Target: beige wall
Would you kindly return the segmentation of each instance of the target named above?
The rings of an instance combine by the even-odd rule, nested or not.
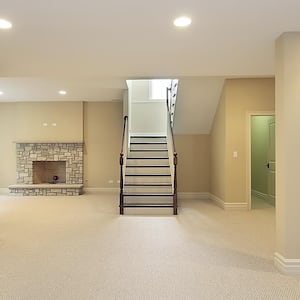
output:
[[[116,188],[120,185],[116,182],[119,180],[119,157],[121,146],[121,140],[123,124],[123,107],[121,102],[86,102],[84,105],[84,139],[85,143],[84,164],[84,182],[86,187]],[[113,180],[113,184],[109,183],[109,180]]]
[[[175,135],[176,150],[178,153],[178,192],[209,192],[210,188],[210,139],[209,135]]]
[[[122,116],[122,102],[88,102],[84,103],[64,102],[53,102],[49,103],[0,103],[0,126],[1,150],[5,158],[0,167],[0,187],[6,187],[10,184],[15,183],[15,146],[12,142],[18,139],[26,140],[41,139],[50,140],[54,138],[52,130],[56,130],[61,141],[67,141],[83,139],[85,143],[84,178],[86,187],[102,187],[113,188],[118,187],[119,171],[119,156],[123,117]],[[211,135],[176,135],[175,139],[179,157],[178,176],[178,192],[211,192],[225,201],[230,202],[240,202],[245,201],[245,168],[246,162],[245,151],[246,111],[265,110],[274,110],[274,79],[233,79],[226,82],[212,128]],[[57,127],[49,129],[41,128],[41,122],[57,122]],[[237,160],[232,160],[232,151],[238,151],[239,155]],[[34,133],[30,133],[30,127]],[[108,182],[112,180],[113,184]]]
[[[0,151],[1,155],[0,174],[0,188],[7,188],[7,186],[16,182],[16,156],[15,147],[16,147],[14,142],[15,138],[15,103],[0,103]]]
[[[48,141],[62,142],[85,141],[84,174],[85,186],[90,187],[118,187],[117,181],[119,178],[119,156],[122,128],[122,102],[91,102],[87,103],[77,102],[23,102],[21,103],[0,103],[0,147],[2,158],[0,166],[0,188],[7,188],[8,185],[16,183],[16,164],[15,141],[27,141],[31,142]],[[42,122],[47,122],[50,126],[44,127]],[[108,180],[113,180],[115,184],[109,184]],[[55,127],[50,125],[54,122],[58,124]],[[83,115],[86,120],[83,125]]]
[[[295,272],[299,274],[300,244],[299,234],[300,222],[299,214],[300,210],[299,191],[299,180],[298,165],[300,168],[299,152],[300,154],[300,137],[299,139],[300,123],[299,117],[300,111],[300,87],[299,83],[300,75],[300,33],[296,32],[294,33],[286,33],[280,36],[276,43],[276,148],[276,248],[276,252],[281,255],[285,259],[295,259],[295,262],[292,261],[289,269],[289,261],[284,261],[285,271],[292,272],[292,269],[295,265]]]
[[[80,138],[82,131],[85,144],[84,167],[84,182],[86,187],[118,188],[119,172],[119,157],[123,120],[123,108],[121,102],[92,102],[78,103],[31,103],[0,103],[0,130],[1,152],[5,158],[0,165],[0,189],[16,182],[15,141],[20,139],[28,141],[45,140],[55,140],[53,134],[50,130],[57,130],[60,141],[67,141]],[[210,168],[209,164],[210,150],[209,135],[177,135],[175,139],[179,157],[178,178],[178,186],[179,192],[209,192]],[[41,122],[45,121],[49,123],[55,121],[52,117],[56,115],[55,111],[61,118],[55,118],[56,128],[43,128]],[[61,121],[65,121],[65,126],[73,124],[77,114],[79,121],[75,128],[61,130]],[[75,112],[69,115],[65,110]],[[20,128],[23,123],[26,128]],[[84,120],[83,127],[80,120]],[[34,133],[29,133],[31,128]],[[113,179],[113,184],[108,182]]]
[[[24,103],[15,103],[15,113],[13,116],[16,122],[16,141],[43,142],[83,142],[83,102],[26,102]],[[47,124],[47,126],[43,126],[43,124]]]
[[[233,79],[227,81],[226,86],[226,159],[226,202],[231,202],[236,203],[243,202],[247,202],[246,179],[247,175],[246,170],[246,162],[247,144],[246,140],[247,126],[250,125],[246,123],[247,112],[260,111],[275,111],[275,83],[274,79]],[[233,159],[233,151],[238,151],[238,159]]]
[[[215,114],[210,136],[211,140],[211,178],[210,176],[211,187],[210,192],[217,197],[221,199],[225,199],[225,155],[226,151],[225,142],[226,142],[225,135],[225,127],[226,123],[225,114],[225,89],[224,87],[221,96],[217,110]]]
[[[266,78],[268,79],[234,79],[226,80],[223,93],[212,129],[211,135],[212,137],[212,147],[214,147],[212,158],[212,193],[221,198],[224,202],[231,203],[243,203],[247,202],[246,180],[247,176],[246,168],[247,164],[247,142],[246,138],[247,132],[247,114],[251,112],[269,112],[275,110],[275,80]],[[222,175],[223,171],[217,174],[217,167],[219,163],[223,167],[225,166],[225,174]],[[237,159],[232,156],[235,150],[238,155]],[[222,156],[225,152],[225,164],[224,164]],[[218,145],[221,149],[215,149]],[[225,125],[223,119],[225,116]],[[223,144],[225,149],[222,149]]]
[[[16,102],[12,103],[0,103],[0,145],[1,153],[0,176],[0,188],[7,188],[8,185],[16,183],[16,141],[38,142],[41,141],[59,141],[63,142],[74,141],[83,141],[83,106],[82,102],[23,102],[21,103]],[[45,122],[49,125],[47,127],[43,126]],[[56,126],[51,125],[55,122]]]

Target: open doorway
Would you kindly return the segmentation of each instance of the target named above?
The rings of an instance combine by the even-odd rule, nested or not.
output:
[[[250,132],[249,136],[250,140],[249,159],[249,168],[250,172],[249,177],[249,189],[248,193],[249,201],[249,209],[256,209],[267,208],[271,206],[275,207],[275,128],[275,118],[274,114],[250,114],[249,123]]]

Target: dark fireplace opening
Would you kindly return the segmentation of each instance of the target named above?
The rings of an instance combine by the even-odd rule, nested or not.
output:
[[[52,184],[59,183],[66,183],[66,161],[33,161],[33,184],[52,183]]]

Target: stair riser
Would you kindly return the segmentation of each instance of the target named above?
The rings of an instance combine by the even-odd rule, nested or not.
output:
[[[137,137],[131,137],[130,141],[133,143],[157,143],[164,142],[165,144],[166,140],[166,137],[139,137],[141,138]]]
[[[160,149],[164,150],[167,149],[167,145],[165,144],[131,144],[130,147],[131,150],[142,150],[147,149],[162,150]]]
[[[173,215],[173,208],[124,208],[124,214],[127,215],[155,215],[153,216],[160,215]]]
[[[124,191],[126,193],[172,193],[172,187],[163,187],[165,186],[157,187],[149,187],[145,186],[137,187],[129,187],[125,186]]]
[[[125,184],[128,183],[154,183],[152,184],[159,183],[171,183],[171,176],[125,176]]]
[[[173,202],[173,198],[172,196],[156,197],[149,196],[145,197],[141,196],[137,197],[138,196],[124,196],[124,204],[128,204],[133,203],[142,204],[151,203],[156,204],[160,204],[164,203],[164,204],[168,203],[172,204]]]
[[[160,167],[150,168],[152,167],[145,167],[147,168],[141,167],[136,168],[134,167],[127,167],[126,170],[126,174],[170,174],[170,168],[168,167],[164,168]]]
[[[165,159],[127,159],[126,163],[130,166],[151,165],[168,165],[169,163],[169,159],[167,158]]]
[[[166,151],[140,151],[142,152],[137,151],[135,152],[129,152],[129,153],[128,157],[137,158],[141,158],[145,157],[150,158],[161,157],[168,158],[168,152]]]

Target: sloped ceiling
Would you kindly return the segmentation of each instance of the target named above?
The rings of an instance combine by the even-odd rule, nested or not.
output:
[[[42,0],[10,0],[1,2],[0,18],[9,19],[14,25],[10,31],[0,30],[0,90],[4,92],[0,97],[0,101],[58,101],[62,100],[108,101],[121,99],[126,79],[159,78],[209,78],[215,77],[217,82],[220,78],[233,77],[265,77],[274,75],[274,42],[281,33],[288,31],[300,31],[300,0],[253,0],[249,1],[231,0],[218,1],[180,0],[154,0],[150,1],[132,0],[88,1],[54,0],[50,1]],[[184,98],[177,110],[178,126],[177,130],[185,132],[195,128],[200,132],[206,132],[211,120],[207,118],[199,118],[197,124],[186,124],[192,119],[194,123],[198,118],[190,118],[184,122],[179,112],[187,116],[189,108],[201,103],[201,110],[205,116],[212,115],[211,110],[217,100],[212,98],[218,88],[212,91],[204,90],[212,87],[212,83],[207,85],[201,84],[203,97],[197,96],[183,96],[183,90],[180,97]],[[193,19],[190,28],[180,29],[173,27],[173,19],[180,15],[188,15]],[[68,94],[62,97],[56,92],[61,89],[67,90]],[[182,88],[190,94],[182,83]]]
[[[174,132],[177,134],[207,134],[209,133],[224,83],[224,78],[215,78],[184,78],[179,81],[178,95],[176,105],[174,128]]]

